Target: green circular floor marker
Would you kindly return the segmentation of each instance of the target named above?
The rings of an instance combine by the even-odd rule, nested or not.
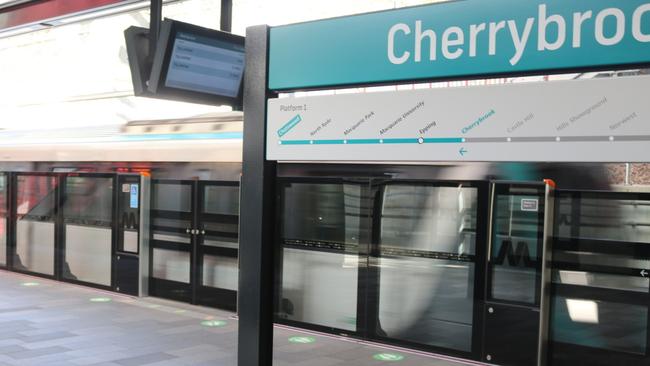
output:
[[[302,336],[293,336],[295,337],[291,337],[287,340],[291,343],[302,344],[306,344],[313,343],[317,340],[316,339],[312,337]]]
[[[155,304],[151,304],[147,306],[150,308],[154,308],[152,309],[159,308],[161,307],[161,305]]]
[[[22,282],[22,286],[29,287],[39,286],[39,283],[35,282],[24,282],[23,284]]]
[[[112,301],[111,300],[111,299],[107,297],[93,297],[95,298],[90,298],[89,302],[103,303]]]
[[[201,325],[208,327],[222,327],[228,324],[227,323],[226,321],[218,320],[207,320],[201,322]]]
[[[372,357],[376,360],[381,361],[393,361],[391,362],[397,361],[401,361],[405,358],[403,355],[388,353],[378,353],[380,354],[376,354]]]
[[[177,310],[176,310],[173,312],[178,314],[182,313],[185,313],[186,311],[187,310],[179,309]]]

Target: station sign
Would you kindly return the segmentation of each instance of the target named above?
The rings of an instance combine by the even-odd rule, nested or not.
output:
[[[269,89],[274,90],[286,90],[407,81],[530,73],[549,73],[555,71],[646,65],[650,63],[650,0],[528,0],[524,1],[502,0],[458,0],[436,4],[274,27],[270,31],[269,70]]]
[[[281,161],[366,161],[373,162],[494,161],[551,162],[650,162],[650,104],[647,99],[647,92],[650,88],[650,76],[639,76],[467,87],[422,89],[415,90],[272,99],[268,101],[267,159]]]

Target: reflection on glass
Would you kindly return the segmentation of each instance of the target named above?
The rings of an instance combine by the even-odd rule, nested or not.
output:
[[[57,182],[55,177],[41,176],[17,175],[17,202],[16,210],[17,214],[16,233],[16,255],[14,259],[14,268],[49,275],[54,275],[55,200]]]
[[[279,317],[292,320],[352,331],[356,330],[358,262],[349,259],[349,257],[357,258],[359,238],[362,233],[363,202],[361,186],[348,184],[292,184],[285,188],[283,196],[282,230],[283,250],[283,262]]]
[[[192,225],[190,220],[174,219],[167,219],[155,217],[152,220],[152,236],[153,240],[174,242],[175,243],[190,244],[191,240],[190,236],[186,231]]]
[[[598,304],[596,301],[588,300],[566,299],[566,303],[570,319],[574,322],[579,323],[599,324],[599,313]]]
[[[647,330],[648,312],[647,295],[650,290],[650,279],[646,278],[650,260],[640,248],[650,243],[650,202],[631,199],[618,199],[622,193],[617,194],[615,199],[607,199],[613,195],[606,193],[572,193],[561,193],[557,200],[555,231],[563,246],[555,250],[553,256],[554,267],[553,280],[556,291],[563,296],[555,295],[552,313],[552,336],[554,341],[602,349],[643,355],[647,354]],[[574,292],[579,292],[582,298],[570,298]],[[629,196],[635,198],[635,193]]]
[[[238,242],[238,224],[234,223],[230,224],[226,223],[210,222],[204,222],[203,227],[206,233],[203,237],[203,245],[209,246],[220,247],[233,248],[237,249],[239,247]]]
[[[204,213],[227,215],[239,215],[239,186],[217,186],[209,185],[205,187],[204,194]]]
[[[113,178],[85,177],[67,177],[66,181],[63,211],[65,226],[65,254],[62,274],[64,278],[109,286],[111,282],[112,245],[112,233],[111,226],[113,211]]]
[[[234,258],[218,256],[204,255],[203,262],[203,273],[202,284],[205,286],[226,289],[234,291],[238,291],[238,262],[237,258]]]
[[[55,224],[52,222],[41,222],[25,220],[19,220],[16,225],[16,256],[14,260],[14,268],[48,275],[54,275],[54,246]]]
[[[56,178],[44,176],[35,176],[19,175],[17,178],[17,214],[22,218],[43,221],[53,220],[55,212],[55,198]]]
[[[617,200],[602,198],[573,197],[569,194],[563,194],[558,199],[558,213],[556,217],[556,225],[559,236],[564,238],[575,237],[603,240],[638,242],[650,242],[650,202],[633,200]]]
[[[191,212],[191,199],[192,189],[191,185],[173,183],[169,183],[153,182],[151,208],[155,210],[183,212]]]
[[[154,248],[153,252],[152,275],[155,278],[185,283],[190,283],[190,256],[189,252],[184,252]]]
[[[386,337],[464,351],[471,351],[474,298],[474,257],[476,240],[477,189],[465,187],[443,187],[387,185],[384,192],[381,216],[381,227],[379,269],[379,327]]]
[[[531,189],[509,187],[512,194],[496,194],[493,211],[492,244],[490,260],[491,271],[491,281],[490,298],[494,300],[502,300],[530,304],[537,304],[537,290],[542,242],[543,219],[541,215],[544,203],[540,195],[524,194]]]
[[[139,235],[138,231],[126,229],[124,229],[123,234],[123,239],[121,245],[123,246],[119,249],[122,251],[132,253],[139,253]]]
[[[84,225],[107,226],[111,226],[112,216],[113,178],[72,177],[66,178],[65,195],[65,201],[63,206],[63,210],[66,222],[73,222]]]
[[[112,245],[112,232],[110,228],[66,224],[66,229],[65,260],[62,274],[64,278],[92,283],[107,286],[111,286]]]
[[[585,265],[620,267],[628,269],[646,268],[650,268],[650,258],[634,258],[634,248],[630,248],[630,255],[624,255],[608,254],[583,251],[573,251],[555,250],[553,256],[553,261],[571,263],[579,263]],[[619,243],[620,248],[621,247],[625,246],[625,243]]]
[[[554,305],[552,315],[552,338],[556,341],[609,350],[640,354],[646,353],[648,311],[646,306],[642,306],[590,300],[574,299],[557,296],[554,299]]]
[[[646,293],[650,291],[650,278],[638,276],[634,277],[623,275],[600,273],[595,273],[579,271],[559,270],[553,270],[553,282],[559,284],[564,284],[581,286],[596,287],[606,289],[623,290],[627,291],[642,292]]]
[[[201,243],[204,247],[212,247],[227,248],[232,250],[212,255],[204,254],[202,270],[203,286],[237,291],[239,274],[238,267],[237,250],[239,246],[238,240],[239,192],[239,186],[208,185],[204,186],[204,200],[202,208],[204,215],[202,225]]]

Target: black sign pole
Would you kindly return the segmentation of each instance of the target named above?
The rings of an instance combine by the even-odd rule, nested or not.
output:
[[[155,52],[161,25],[162,19],[162,0],[150,0],[150,16],[149,39],[149,55],[150,61],[153,59]]]
[[[220,21],[220,30],[227,32],[232,32],[232,0],[221,0]]]
[[[243,157],[240,215],[240,274],[238,298],[239,323],[238,344],[238,366],[272,366],[273,336],[273,263],[275,182],[277,163],[266,160],[266,133],[267,99],[272,96],[267,87],[268,53],[268,40],[269,26],[262,25],[246,28],[246,61],[244,87],[244,112]]]

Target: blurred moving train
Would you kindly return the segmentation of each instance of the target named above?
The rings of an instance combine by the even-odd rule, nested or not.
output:
[[[204,115],[185,119],[134,121],[123,125],[97,126],[80,128],[0,131],[0,171],[38,171],[61,172],[71,171],[94,172],[149,172],[161,178],[187,179],[191,178],[212,179],[226,178],[238,180],[239,173],[242,156],[242,112],[231,112],[222,114]],[[215,168],[214,164],[220,164],[219,169]]]

